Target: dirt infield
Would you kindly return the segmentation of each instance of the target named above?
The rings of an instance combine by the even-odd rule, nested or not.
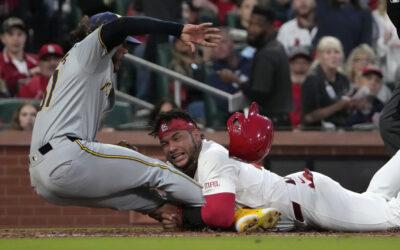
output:
[[[160,227],[139,227],[135,227],[127,228],[57,228],[44,228],[16,229],[0,229],[0,238],[42,238],[65,237],[225,237],[250,236],[274,236],[278,237],[283,236],[326,236],[331,237],[344,236],[377,236],[400,237],[400,230],[381,232],[364,232],[360,233],[332,232],[319,232],[315,231],[299,232],[263,232],[240,234],[233,232],[221,232],[209,230],[201,231],[165,231]]]

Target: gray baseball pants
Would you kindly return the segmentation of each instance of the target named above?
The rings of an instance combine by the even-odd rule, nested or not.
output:
[[[201,187],[193,180],[174,168],[166,165],[164,162],[148,157],[137,152],[123,147],[95,142],[90,142],[81,140],[71,141],[65,137],[65,139],[49,141],[52,149],[45,154],[35,150],[31,150],[30,159],[30,171],[31,183],[38,194],[50,202],[55,204],[110,208],[118,210],[132,210],[140,212],[150,212],[167,201],[190,206],[201,206],[203,202]]]

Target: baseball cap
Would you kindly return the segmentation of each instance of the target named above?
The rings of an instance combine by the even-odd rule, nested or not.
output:
[[[295,47],[291,47],[288,52],[288,56],[289,60],[292,60],[296,58],[297,57],[302,57],[308,60],[308,61],[312,61],[311,53],[309,49],[303,46],[293,46]]]
[[[13,28],[18,28],[26,32],[26,28],[25,24],[22,19],[15,17],[10,17],[3,21],[2,26],[2,33],[7,32],[8,32]]]
[[[374,74],[380,77],[381,78],[383,78],[383,74],[381,69],[380,68],[373,65],[369,65],[369,66],[364,67],[362,71],[362,75],[365,76],[372,74]]]
[[[50,55],[55,55],[61,57],[64,55],[63,49],[62,49],[60,45],[56,44],[44,44],[40,49],[38,54],[39,60],[43,59],[45,56]]]
[[[111,12],[103,12],[94,15],[90,17],[90,24],[91,28],[96,28],[104,24],[108,23],[117,19],[122,16],[120,16]],[[131,36],[127,36],[126,41],[132,44],[136,45],[141,44],[141,42]]]

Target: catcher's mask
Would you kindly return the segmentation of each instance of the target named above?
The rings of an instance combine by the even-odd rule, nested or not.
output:
[[[257,102],[253,102],[250,107],[248,117],[245,117],[243,113],[236,112],[227,120],[227,128],[230,140],[228,148],[230,157],[234,157],[246,162],[260,162],[270,151],[273,138],[273,123],[266,117],[259,114]]]

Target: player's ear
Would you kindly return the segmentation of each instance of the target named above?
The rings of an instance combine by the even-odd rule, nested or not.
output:
[[[196,141],[202,140],[201,139],[201,131],[198,129],[194,129],[192,132],[193,137],[197,140]]]

